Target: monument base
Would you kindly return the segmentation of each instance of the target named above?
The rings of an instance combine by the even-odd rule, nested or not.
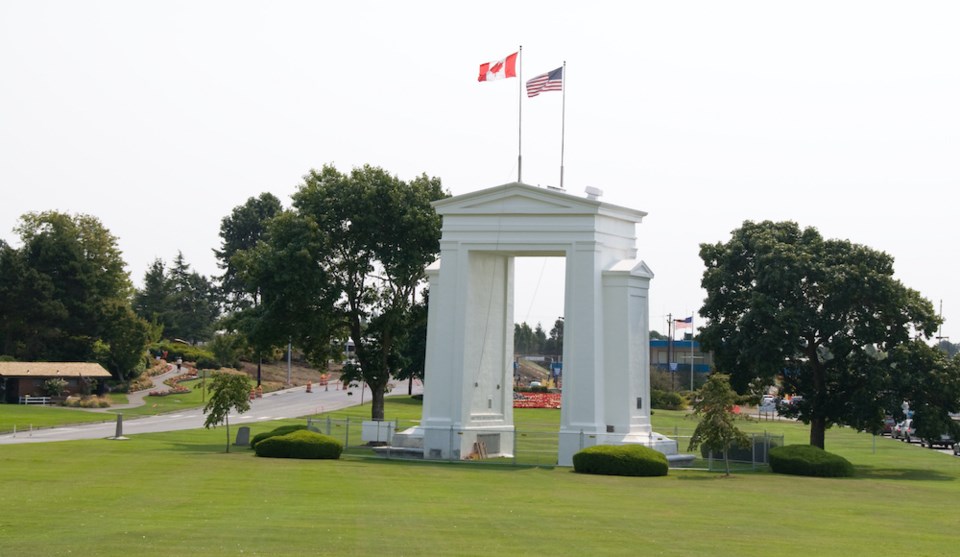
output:
[[[637,444],[652,448],[668,456],[678,454],[678,445],[676,441],[656,432],[618,434],[620,433],[588,433],[580,431],[561,431],[559,435],[558,466],[573,466],[572,456],[584,448],[597,445],[614,445]]]

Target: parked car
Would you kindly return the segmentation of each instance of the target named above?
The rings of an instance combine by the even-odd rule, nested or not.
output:
[[[955,443],[952,435],[948,433],[944,433],[935,438],[921,438],[921,445],[932,449],[938,446],[945,448],[949,448],[954,447]],[[954,448],[955,453],[956,455],[956,448]]]
[[[893,436],[893,429],[896,425],[896,422],[892,416],[887,415],[884,419],[882,428],[881,435],[888,435]]]
[[[907,419],[899,423],[895,426],[896,438],[906,442],[910,443],[916,434],[915,428],[913,427],[912,418],[907,418]]]

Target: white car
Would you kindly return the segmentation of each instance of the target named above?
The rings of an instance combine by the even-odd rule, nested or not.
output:
[[[916,437],[915,427],[913,425],[912,418],[908,418],[894,427],[898,434],[897,437],[906,442],[909,443]]]

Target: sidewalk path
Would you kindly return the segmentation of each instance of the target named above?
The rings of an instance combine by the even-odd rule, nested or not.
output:
[[[170,390],[170,387],[163,382],[168,379],[176,376],[184,372],[176,370],[176,365],[168,363],[168,370],[161,374],[150,378],[154,385],[153,387],[130,393],[127,394],[128,402],[125,404],[119,404],[106,408],[89,409],[93,411],[106,413],[119,410],[138,407],[145,405],[145,398],[152,392],[161,392]]]
[[[370,390],[365,388],[362,394],[359,390],[336,389],[336,383],[325,387],[313,386],[313,393],[306,393],[306,388],[302,386],[265,394],[263,398],[252,401],[250,410],[240,415],[231,414],[229,418],[231,425],[245,425],[255,422],[301,417],[338,410],[370,401]],[[0,445],[87,439],[104,439],[115,435],[117,425],[113,422],[35,430],[28,434],[22,433],[0,435]],[[201,428],[206,419],[200,407],[180,412],[123,420],[123,436],[129,436],[138,434]],[[395,387],[387,396],[406,395],[408,387],[406,381],[394,383]],[[422,394],[422,385],[415,385],[414,394]]]

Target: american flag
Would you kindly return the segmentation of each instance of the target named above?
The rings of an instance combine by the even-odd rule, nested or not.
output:
[[[537,76],[529,80],[526,84],[528,97],[534,97],[538,95],[542,92],[551,91],[563,91],[563,66],[552,71]]]
[[[692,328],[693,324],[693,316],[682,319],[675,319],[674,324],[675,329]]]

